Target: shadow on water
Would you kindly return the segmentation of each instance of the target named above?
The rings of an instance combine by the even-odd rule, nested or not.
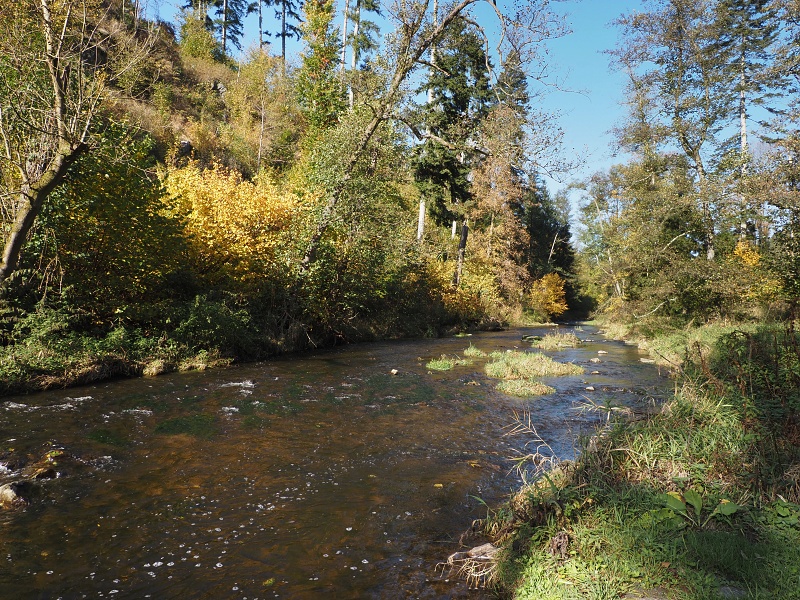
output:
[[[519,483],[507,459],[525,448],[526,439],[505,436],[515,411],[529,410],[538,433],[562,459],[573,457],[577,436],[592,431],[604,414],[579,408],[590,399],[597,404],[644,405],[669,383],[650,365],[640,364],[638,349],[601,339],[593,329],[577,330],[578,337],[595,339],[578,348],[551,353],[558,360],[584,365],[585,375],[548,380],[557,393],[527,402],[500,395],[483,372],[483,359],[445,373],[428,372],[424,364],[433,357],[462,352],[471,343],[485,351],[528,348],[521,335],[547,331],[527,329],[482,334],[466,339],[429,340],[368,344],[222,370],[170,375],[11,399],[0,406],[0,484],[11,481],[44,460],[60,477],[40,480],[41,495],[28,507],[0,512],[0,586],[4,598],[317,598],[326,593],[336,598],[478,598],[484,596],[435,566],[458,547],[459,535],[491,505],[499,502]]]

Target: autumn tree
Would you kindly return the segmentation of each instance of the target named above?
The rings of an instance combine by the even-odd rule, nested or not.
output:
[[[331,224],[345,188],[356,166],[362,159],[371,139],[383,123],[401,116],[399,110],[409,76],[424,64],[424,59],[433,45],[439,41],[454,22],[468,15],[471,8],[479,4],[479,0],[462,0],[440,6],[435,19],[427,2],[418,4],[398,3],[391,6],[390,17],[396,24],[395,32],[390,40],[388,60],[383,61],[386,67],[380,75],[384,83],[373,99],[364,100],[373,116],[365,125],[358,141],[353,147],[353,152],[343,160],[337,180],[329,183],[325,205],[320,212],[307,244],[300,266],[299,273],[301,277],[306,274],[314,260],[323,236]],[[523,52],[526,61],[539,60],[544,41],[561,31],[560,24],[551,17],[548,0],[530,0],[519,5],[513,18],[506,15],[492,3],[488,3],[504,35],[499,49],[502,53],[512,44]]]
[[[3,254],[0,263],[0,283],[5,282],[16,268],[27,236],[51,193],[62,184],[70,168],[81,156],[90,151],[100,130],[98,119],[106,89],[122,71],[146,56],[147,44],[125,34],[124,25],[112,17],[103,3],[89,0],[48,0],[12,2],[5,0],[0,5],[0,15],[5,26],[0,34],[0,147]],[[111,69],[107,57],[117,51],[122,43],[127,44],[128,64]]]

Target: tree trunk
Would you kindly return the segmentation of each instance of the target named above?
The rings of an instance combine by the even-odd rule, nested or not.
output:
[[[2,259],[0,263],[0,285],[4,284],[17,267],[22,248],[30,231],[48,196],[63,180],[70,166],[88,149],[87,145],[82,143],[73,149],[63,142],[46,171],[33,183],[24,185],[19,194],[18,208],[16,217],[5,238]]]
[[[228,14],[228,0],[223,0],[222,13],[222,46],[223,56],[227,55],[227,36]]]
[[[258,0],[258,21],[259,43],[259,49],[263,50],[264,43],[263,40],[263,0]]]
[[[417,240],[421,240],[424,234],[425,218],[426,213],[425,204],[425,198],[421,196],[419,206],[418,224],[417,235]]]
[[[342,79],[344,78],[346,62],[347,37],[349,21],[349,0],[345,0],[344,11],[341,55],[340,66],[340,75]]]
[[[283,74],[286,74],[286,16],[286,0],[282,0],[282,7],[281,30],[281,38],[282,48],[281,52],[283,67]]]
[[[356,0],[356,5],[354,21],[351,67],[352,71],[356,71],[359,55],[359,43],[358,38],[360,26],[361,8],[361,0]],[[349,107],[352,111],[354,103],[354,94],[352,85],[349,87],[348,94]]]
[[[740,63],[739,117],[740,123],[740,142],[741,178],[745,179],[748,169],[748,149],[747,126],[746,95],[745,84],[746,86],[746,75],[745,56],[743,51],[741,56]],[[740,239],[745,240],[747,233],[747,203],[743,192],[740,197],[741,205]]]
[[[466,247],[468,235],[468,226],[466,221],[462,224],[461,235],[458,246],[457,264],[453,279],[453,287],[458,288],[460,284],[461,280]]]

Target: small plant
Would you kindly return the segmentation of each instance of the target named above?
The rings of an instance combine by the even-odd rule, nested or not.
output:
[[[488,355],[478,348],[471,344],[468,348],[464,350],[463,354],[467,357],[474,358],[486,357]]]
[[[696,491],[692,489],[687,489],[682,494],[678,492],[669,492],[662,497],[666,507],[670,511],[686,520],[693,526],[702,528],[706,526],[711,519],[717,516],[731,516],[739,510],[740,506],[730,500],[722,499],[712,511],[702,521],[703,504],[703,500],[700,494]]]
[[[469,364],[469,361],[455,357],[450,357],[444,354],[440,358],[431,360],[426,364],[426,368],[433,370],[444,371],[450,370],[457,366],[461,366]]]

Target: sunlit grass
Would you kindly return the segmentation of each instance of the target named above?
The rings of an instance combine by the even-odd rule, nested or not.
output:
[[[469,364],[469,361],[464,359],[443,354],[440,358],[434,359],[425,364],[427,369],[439,371],[449,371],[457,366],[461,366]]]
[[[532,345],[532,347],[545,350],[558,350],[562,348],[572,348],[577,347],[581,344],[581,340],[573,333],[561,333],[547,334],[540,340],[535,341]]]
[[[467,349],[465,349],[463,353],[465,357],[474,358],[478,358],[485,357],[488,355],[478,348],[471,344]]]
[[[583,368],[572,363],[560,363],[541,353],[522,352],[516,351],[509,351],[505,352],[495,352],[490,355],[493,361],[486,364],[485,371],[488,376],[507,380],[530,379],[537,377],[575,375],[583,373]]]
[[[521,398],[539,396],[553,393],[555,389],[534,379],[515,379],[513,380],[504,380],[498,383],[497,388],[499,391],[507,395]]]

